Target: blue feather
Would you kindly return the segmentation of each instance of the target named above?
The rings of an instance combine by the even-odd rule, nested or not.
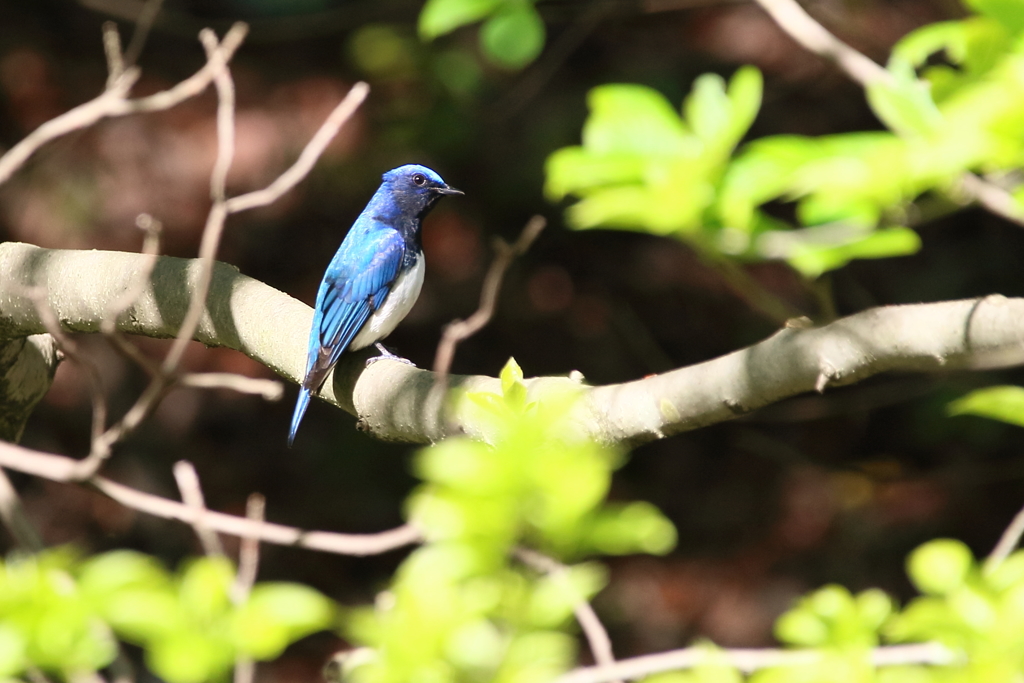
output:
[[[309,340],[306,371],[292,417],[288,440],[290,447],[313,394],[318,391],[344,352],[365,347],[385,337],[408,311],[419,292],[419,280],[404,294],[413,297],[408,301],[388,301],[392,291],[404,275],[421,266],[420,225],[423,218],[442,196],[462,193],[446,184],[434,171],[420,165],[405,165],[384,174],[382,184],[352,226],[326,270],[318,292]]]

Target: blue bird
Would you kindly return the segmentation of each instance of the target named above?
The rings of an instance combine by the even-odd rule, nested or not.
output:
[[[307,367],[292,418],[288,442],[291,446],[312,394],[320,389],[332,369],[346,350],[357,350],[375,343],[383,355],[376,358],[397,358],[377,342],[387,336],[410,311],[419,295],[424,277],[424,259],[420,236],[421,221],[442,196],[464,194],[445,183],[436,172],[423,166],[410,164],[393,169],[382,176],[383,182],[352,226],[326,270],[317,295],[308,349]]]

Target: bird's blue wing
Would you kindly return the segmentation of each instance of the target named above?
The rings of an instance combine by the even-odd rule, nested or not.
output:
[[[318,292],[308,350],[307,369],[294,412],[288,441],[290,446],[307,407],[311,393],[318,390],[341,355],[350,345],[374,310],[383,304],[398,274],[405,253],[405,243],[398,232],[361,217],[354,225],[328,267]]]
[[[405,242],[396,230],[380,228],[353,235],[356,239],[345,241],[326,272],[318,296],[316,309],[317,313],[310,338],[309,371],[323,365],[328,370],[349,346],[372,312],[382,304],[397,276],[404,256]],[[358,222],[352,229],[358,231],[361,227]]]

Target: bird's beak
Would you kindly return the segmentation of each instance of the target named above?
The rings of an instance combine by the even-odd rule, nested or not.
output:
[[[464,192],[451,186],[445,185],[441,187],[433,188],[436,193],[443,195],[464,195]]]

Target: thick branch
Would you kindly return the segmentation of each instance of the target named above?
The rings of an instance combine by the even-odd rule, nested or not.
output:
[[[586,388],[578,419],[590,434],[601,441],[637,443],[720,422],[796,394],[852,383],[884,371],[918,371],[1005,366],[1024,363],[1024,300],[996,296],[978,299],[871,309],[819,328],[786,328],[760,343],[707,362],[623,384]],[[146,256],[116,252],[48,250],[24,244],[0,244],[0,272],[9,274],[0,284],[0,339],[13,339],[44,331],[36,308],[25,294],[26,285],[42,285],[50,305],[65,330],[96,333],[111,302],[131,285]],[[195,338],[208,345],[237,349],[296,383],[305,365],[305,343],[313,313],[308,306],[219,262]],[[434,373],[393,362],[363,363],[372,350],[345,357],[320,397],[357,416],[365,429],[382,440],[422,443],[445,429],[423,407],[434,381]],[[145,292],[117,321],[120,331],[152,337],[173,337],[185,313],[199,271],[198,261],[161,257],[156,264]],[[497,379],[479,376],[455,376],[451,385],[478,390],[500,391]],[[527,381],[534,395],[553,385],[572,382],[565,378],[538,378]]]

